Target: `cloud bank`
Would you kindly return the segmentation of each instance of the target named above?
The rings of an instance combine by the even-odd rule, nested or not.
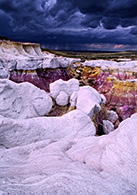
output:
[[[0,0],[0,24],[2,28],[0,28],[0,32],[3,36],[7,36],[13,40],[37,42],[41,43],[41,45],[55,49],[79,49],[83,50],[88,49],[92,49],[92,45],[101,45],[97,49],[99,48],[103,50],[103,48],[107,49],[107,45],[112,49],[136,48],[137,42],[136,34],[137,36],[137,1],[135,0],[93,0],[24,0]],[[123,44],[123,47],[119,46]]]

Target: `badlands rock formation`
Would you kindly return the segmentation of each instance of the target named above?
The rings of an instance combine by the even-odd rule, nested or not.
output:
[[[136,131],[137,123],[137,116],[132,117],[128,119],[123,121],[119,126],[118,129],[108,135],[97,137],[91,137],[85,138],[80,140],[80,139],[77,140],[75,145],[73,145],[71,149],[67,151],[67,154],[71,159],[83,162],[96,170],[100,172],[104,172],[104,171],[118,175],[125,179],[130,183],[131,183],[136,186],[137,186],[137,144],[137,129]]]
[[[116,111],[119,116],[119,122],[127,118],[137,111],[136,99],[137,93],[137,61],[127,61],[119,62],[103,60],[93,60],[82,62],[78,59],[72,59],[61,57],[57,57],[53,54],[48,53],[42,54],[39,44],[23,43],[18,43],[10,41],[6,41],[2,40],[0,43],[0,78],[9,78],[16,82],[22,82],[27,81],[42,89],[49,92],[49,84],[59,79],[68,80],[73,77],[78,78],[83,86],[88,84],[94,87],[98,91],[105,96],[107,100],[106,105],[107,109]],[[68,101],[67,95],[61,92],[60,97],[58,101],[59,104],[66,105]],[[59,103],[62,96],[67,98],[63,104],[61,99],[61,103]]]
[[[137,123],[137,118],[136,114],[130,119],[128,119],[121,123],[118,129],[108,135],[97,137],[94,136],[96,131],[93,123],[90,117],[84,112],[77,109],[59,117],[40,117],[26,118],[22,119],[21,112],[18,113],[19,117],[7,116],[2,116],[4,108],[8,108],[7,107],[6,103],[0,105],[0,116],[0,195],[26,195],[31,194],[35,195],[39,194],[56,195],[56,194],[63,195],[67,194],[76,195],[80,194],[85,195],[85,194],[89,195],[93,194],[100,195],[100,194],[107,195],[122,195],[137,194],[137,160],[137,133],[136,129]],[[16,85],[16,95],[12,94],[13,99],[19,95],[25,100],[26,94],[21,91],[24,91],[24,84],[16,84],[7,80],[0,80],[3,90],[1,93],[3,100],[9,99],[9,95]],[[38,93],[32,93],[35,87],[28,83],[24,83],[27,89],[32,89],[30,100],[33,103],[32,99],[35,98]],[[93,90],[93,100],[95,103],[95,94],[97,98],[96,101],[101,101],[101,96]],[[42,95],[47,97],[47,93],[43,91]],[[17,101],[16,108],[21,104]],[[26,105],[29,100],[27,97],[26,101]],[[40,95],[41,90],[37,89]],[[42,110],[47,107],[42,105],[43,106]],[[88,101],[89,96],[86,96]]]
[[[79,60],[78,61],[55,57],[53,54],[42,54],[38,44],[30,44],[16,43],[8,41],[1,41],[0,52],[0,195],[65,195],[130,195],[137,195],[137,114],[133,115],[119,124],[119,115],[123,119],[127,117],[133,113],[127,108],[135,108],[131,111],[135,112],[136,107],[135,103],[136,97],[136,80],[126,80],[136,78],[136,74],[127,70],[129,65],[117,69],[116,62],[90,61],[81,64]],[[62,107],[66,105],[76,109],[69,112],[62,116],[51,117],[47,116],[52,108],[53,104],[52,99]],[[70,78],[72,73],[80,78],[83,82],[91,84],[103,94],[99,94],[96,90],[91,87],[79,87],[79,83],[75,78],[67,81],[61,80],[51,83],[59,78],[66,80]],[[97,123],[101,125],[107,135],[99,136],[95,136]],[[117,86],[124,86],[120,83],[123,78],[125,78],[125,86],[123,94],[124,99],[116,98],[121,92],[121,88]],[[9,78],[19,82],[28,81],[33,83],[40,88],[48,91],[50,88],[50,94],[44,91],[27,82],[19,84],[13,82],[7,79]],[[127,103],[123,103],[130,94],[131,99]],[[136,71],[136,63],[130,61],[134,67],[134,71]],[[109,111],[105,108],[105,101],[108,108],[113,110]],[[131,90],[131,82],[134,90]],[[119,126],[115,131],[114,127]],[[112,72],[112,63],[114,67]],[[94,119],[94,123],[90,119]],[[118,85],[118,79],[120,80]]]
[[[86,114],[91,118],[94,116],[96,116],[101,110],[101,105],[104,105],[106,101],[105,97],[101,94],[100,94],[93,88],[89,86],[87,86],[79,87],[79,81],[75,79],[71,79],[67,81],[64,81],[60,79],[50,84],[50,93],[51,97],[55,100],[56,104],[60,106],[64,106],[70,104],[70,109],[75,109],[80,110]],[[108,116],[111,118],[112,118],[110,115]]]
[[[61,78],[61,79],[66,80],[70,79],[71,77],[68,70],[68,67],[70,60],[60,57],[56,57],[52,54],[48,53],[49,54],[44,54],[41,52],[40,45],[38,44],[27,43],[23,43],[8,41],[1,40],[0,43],[0,78],[9,78],[10,76],[10,79],[16,82],[22,82],[27,81],[37,86],[38,87],[47,91],[49,90],[49,83]]]
[[[63,106],[67,105],[67,104],[72,102],[69,101],[72,94],[77,92],[79,89],[79,81],[75,79],[71,79],[67,81],[62,81],[64,80],[60,79],[50,84],[50,94],[55,100],[58,105]]]
[[[120,121],[125,119],[127,118],[137,111],[136,99],[137,95],[137,61],[121,62],[110,61],[100,60],[94,60],[90,61],[86,61],[84,64],[77,63],[73,69],[71,70],[71,74],[75,75],[75,77],[79,79],[81,83],[86,85],[88,84],[94,87],[100,93],[104,94],[107,100],[106,105],[107,109],[116,111],[119,116],[120,120]]]

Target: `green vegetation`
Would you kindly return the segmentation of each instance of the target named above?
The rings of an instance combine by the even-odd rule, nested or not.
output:
[[[57,51],[45,48],[42,48],[42,51],[46,51],[56,55],[59,56],[67,57],[72,58],[80,58],[80,56],[78,56],[74,54],[72,54],[76,52],[71,52],[61,51]]]
[[[117,61],[120,57],[120,59],[124,58],[125,60],[125,58],[135,60],[137,60],[137,51],[132,51],[116,52],[95,52],[89,51],[85,52],[75,51],[56,51],[44,48],[42,48],[42,51],[46,51],[54,54],[58,56],[68,57],[73,58],[79,58],[84,62],[86,60],[96,60],[101,59],[108,60],[112,59],[110,60],[115,60]]]
[[[92,86],[94,84],[94,80],[93,79],[89,79],[88,82],[88,84]]]

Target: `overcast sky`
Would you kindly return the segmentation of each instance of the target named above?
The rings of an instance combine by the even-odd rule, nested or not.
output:
[[[127,50],[132,49],[137,50],[137,0],[0,0],[0,35],[6,36],[12,39],[17,41],[30,42],[36,42],[40,43],[42,47],[45,47],[53,49],[84,50]]]

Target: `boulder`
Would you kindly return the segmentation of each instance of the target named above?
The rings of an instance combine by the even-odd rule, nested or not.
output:
[[[9,118],[30,118],[39,116],[43,116],[49,113],[52,107],[52,100],[48,93],[47,93],[44,91],[39,89],[33,85],[29,83],[26,82],[26,83],[17,84],[7,79],[1,79],[0,82],[0,115],[2,115]]]
[[[75,91],[78,91],[79,89],[79,81],[75,79],[71,79],[67,81],[62,81],[64,80],[60,79],[50,84],[50,95],[56,100],[57,97],[61,91],[64,91],[70,98],[71,94]]]
[[[68,94],[63,91],[60,91],[60,92],[56,99],[56,104],[60,106],[66,106],[68,103],[69,98]]]
[[[107,120],[103,120],[103,130],[105,134],[109,134],[110,132],[114,131],[114,127],[113,123]]]
[[[105,114],[105,119],[113,123],[113,124],[118,120],[118,116],[117,113],[111,110],[112,111],[107,110]]]
[[[100,105],[102,102],[102,100],[100,94],[93,88],[89,86],[83,86],[85,87],[80,87],[79,92],[78,90],[78,95],[77,99],[76,108],[84,112],[92,118],[94,114],[96,115],[101,109]]]

